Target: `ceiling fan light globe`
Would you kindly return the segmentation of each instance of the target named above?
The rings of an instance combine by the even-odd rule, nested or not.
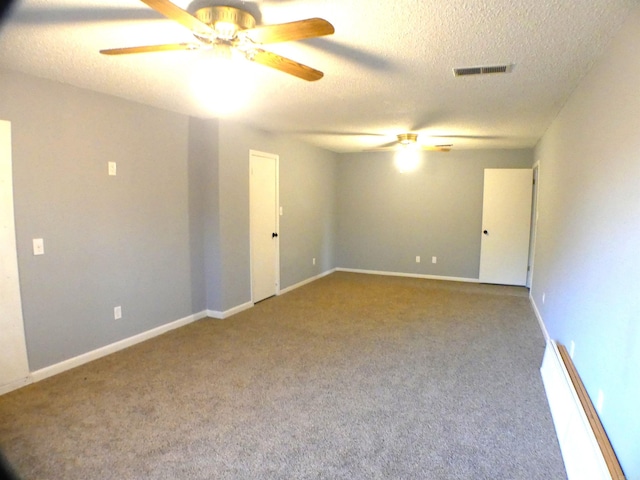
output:
[[[214,24],[214,29],[216,33],[217,38],[224,40],[231,40],[236,37],[237,31],[237,27],[234,23],[219,21]]]
[[[213,49],[213,56],[215,60],[231,60],[233,55],[233,51],[230,45],[223,43],[216,43]],[[217,66],[220,68],[224,68],[224,64]]]
[[[420,152],[418,150],[411,148],[402,148],[396,152],[395,158],[394,162],[397,169],[400,173],[406,173],[414,171],[419,167],[421,157],[420,156]]]
[[[210,61],[199,64],[192,73],[191,86],[194,98],[208,114],[218,117],[225,117],[233,115],[246,108],[251,102],[255,88],[255,83],[247,72],[250,65],[246,62],[235,62],[214,56]]]

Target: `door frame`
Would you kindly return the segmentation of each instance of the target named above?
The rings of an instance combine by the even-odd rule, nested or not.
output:
[[[252,149],[250,149],[249,154],[249,230],[250,262],[250,279],[251,301],[254,305],[253,279],[253,258],[252,235],[253,235],[251,221],[252,202],[255,200],[252,198],[251,177],[251,160],[253,156],[259,156],[272,159],[275,163],[275,206],[274,214],[276,219],[275,224],[276,232],[280,232],[279,221],[280,212],[279,199],[279,155]],[[274,239],[276,240],[275,263],[275,276],[276,284],[275,295],[280,295],[280,235]]]
[[[533,188],[533,168],[484,168],[482,219],[482,227],[480,255],[480,266],[478,279],[480,283],[487,283],[526,286],[529,278],[529,263],[531,252],[531,216]],[[488,212],[495,221],[495,207],[504,208],[505,202],[496,202],[495,194],[488,198],[488,192],[497,192],[501,192],[501,197],[497,197],[503,200],[505,194],[515,194],[519,202],[514,213],[513,206],[502,212],[510,215],[517,213],[517,224],[522,230],[513,231],[513,224],[509,224],[510,234],[517,233],[517,244],[509,244],[507,254],[511,254],[507,265],[515,266],[512,261],[517,261],[517,272],[511,268],[504,270],[503,265],[497,272],[496,242],[489,243],[486,229],[492,229],[491,225],[487,226]],[[528,172],[527,178],[520,178],[520,172]],[[491,190],[487,189],[488,177],[491,181]],[[497,190],[496,179],[500,187],[507,190]],[[527,234],[524,238],[525,218]],[[523,196],[525,186],[528,197]],[[489,178],[488,172],[496,172]],[[524,201],[528,204],[524,211]],[[504,237],[500,237],[504,247]],[[526,179],[527,183],[519,183]],[[498,222],[503,228],[505,224]],[[504,221],[502,215],[499,221]],[[517,187],[517,190],[509,190]],[[512,177],[517,174],[517,178]]]
[[[10,338],[9,349],[4,352],[12,354],[12,360],[9,364],[10,370],[6,383],[0,384],[0,395],[16,389],[31,383],[23,315],[19,277],[15,220],[12,166],[11,131],[11,122],[6,120],[0,120],[0,134],[3,138],[3,145],[5,134],[8,138],[8,159],[0,158],[0,177],[1,183],[5,183],[7,188],[3,188],[3,199],[0,199],[0,227],[4,230],[1,254],[5,260],[2,274],[3,298],[6,294],[6,299],[2,301],[2,316],[7,324],[3,324]]]
[[[537,233],[538,211],[539,180],[540,170],[540,165],[538,161],[532,166],[533,174],[532,201],[531,223],[530,240],[529,248],[528,267],[526,286],[527,288],[531,289],[532,284],[535,256],[535,250]]]

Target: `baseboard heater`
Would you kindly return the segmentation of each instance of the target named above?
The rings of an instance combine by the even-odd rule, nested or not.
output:
[[[541,372],[567,474],[569,480],[626,480],[623,472],[598,416],[567,351],[563,345],[550,340],[547,344],[541,368]]]

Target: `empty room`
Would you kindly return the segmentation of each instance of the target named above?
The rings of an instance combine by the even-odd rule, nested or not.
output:
[[[10,479],[263,479],[640,479],[640,210],[640,7],[634,0],[484,2],[450,1],[174,0],[18,0],[3,6],[0,28],[0,469]]]

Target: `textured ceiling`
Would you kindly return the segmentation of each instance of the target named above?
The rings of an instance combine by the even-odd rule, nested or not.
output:
[[[325,72],[324,79],[311,83],[244,60],[218,61],[207,51],[181,51],[118,56],[99,55],[99,49],[194,40],[189,31],[135,0],[17,0],[0,28],[0,70],[27,73],[194,116],[212,117],[221,115],[223,100],[234,99],[235,111],[224,114],[268,131],[286,133],[336,152],[358,151],[390,142],[398,132],[417,132],[421,144],[454,143],[454,149],[533,147],[575,87],[621,25],[636,0],[356,0],[189,1],[175,0],[175,4],[190,11],[205,5],[224,4],[254,12],[261,24],[281,23],[318,16],[332,22],[336,31],[333,36],[267,46],[270,50]],[[514,64],[511,74],[467,77],[453,77],[453,67]]]

